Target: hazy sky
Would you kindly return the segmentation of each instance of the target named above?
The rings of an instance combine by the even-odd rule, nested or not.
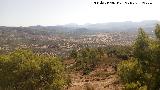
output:
[[[96,23],[111,22],[132,21],[153,20],[160,20],[160,11],[159,13],[160,5],[160,0],[101,0],[105,2],[110,1],[129,1],[136,2],[140,3],[144,1],[147,2],[151,2],[154,4],[150,5],[145,5],[141,4],[133,5],[96,5],[92,2],[97,1],[102,1],[100,0],[0,0],[0,26],[22,26],[39,25],[43,25],[47,26],[48,25],[56,25],[72,23],[82,24],[89,23]]]

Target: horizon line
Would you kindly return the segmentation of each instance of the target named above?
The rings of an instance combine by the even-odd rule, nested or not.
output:
[[[160,22],[160,20],[143,20],[137,21],[128,20],[124,21],[115,21],[103,22],[91,23],[87,22],[89,23],[80,24],[72,22],[70,23],[62,24],[48,25],[42,25],[38,24],[32,25],[0,25],[0,27],[26,27],[39,26],[45,27],[52,26],[65,26],[69,25],[67,26],[72,25],[83,26],[88,25],[101,24],[105,24],[109,23],[107,24],[112,23],[118,23],[131,22],[136,23],[148,21],[155,21]]]

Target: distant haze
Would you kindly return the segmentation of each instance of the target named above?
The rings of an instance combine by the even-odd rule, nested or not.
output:
[[[115,22],[132,21],[154,20],[160,20],[160,12],[158,11],[160,7],[160,1],[158,0],[102,0],[105,1],[126,1],[141,2],[145,1],[146,2],[151,2],[154,4],[150,5],[100,5],[96,5],[92,2],[97,1],[102,1],[100,0],[0,0],[0,26],[27,26],[40,25],[47,26],[62,25],[72,23],[80,24],[84,24],[88,25],[90,23],[94,24],[97,23]]]
[[[84,33],[89,32],[87,33],[100,32],[137,32],[140,27],[144,29],[147,33],[154,33],[153,31],[155,28],[156,24],[160,24],[160,21],[152,20],[145,20],[147,21],[137,22],[133,22],[129,21],[125,22],[113,22],[105,23],[89,24],[82,25],[72,24],[61,25],[55,26],[39,26],[41,25],[35,26],[31,26],[28,28],[39,30],[49,31],[54,32],[54,31],[61,32],[65,32],[80,33]]]

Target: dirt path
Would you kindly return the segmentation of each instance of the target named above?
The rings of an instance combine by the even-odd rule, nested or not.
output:
[[[122,90],[121,86],[118,81],[117,76],[118,75],[112,75],[108,77],[104,80],[100,80],[100,78],[98,81],[94,80],[95,81],[89,80],[82,80],[78,82],[78,79],[76,83],[76,81],[72,83],[72,86],[67,90],[87,90],[87,88],[90,88],[88,90]]]

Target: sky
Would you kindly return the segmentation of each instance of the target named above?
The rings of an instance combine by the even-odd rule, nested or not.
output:
[[[72,23],[80,24],[80,25],[88,23],[99,23],[114,22],[133,21],[138,22],[136,21],[151,20],[160,20],[160,11],[159,13],[160,5],[160,0],[0,0],[0,26],[26,26],[41,25],[45,26],[62,25]],[[94,4],[94,1],[100,1],[109,2],[111,1],[115,2],[119,1],[120,2],[129,2],[129,1],[133,2],[137,2],[140,4],[134,5],[124,5],[126,4],[120,5],[110,5],[112,4],[106,5],[107,4],[102,5],[98,5]],[[149,5],[142,4],[142,2],[150,2],[153,4]]]

